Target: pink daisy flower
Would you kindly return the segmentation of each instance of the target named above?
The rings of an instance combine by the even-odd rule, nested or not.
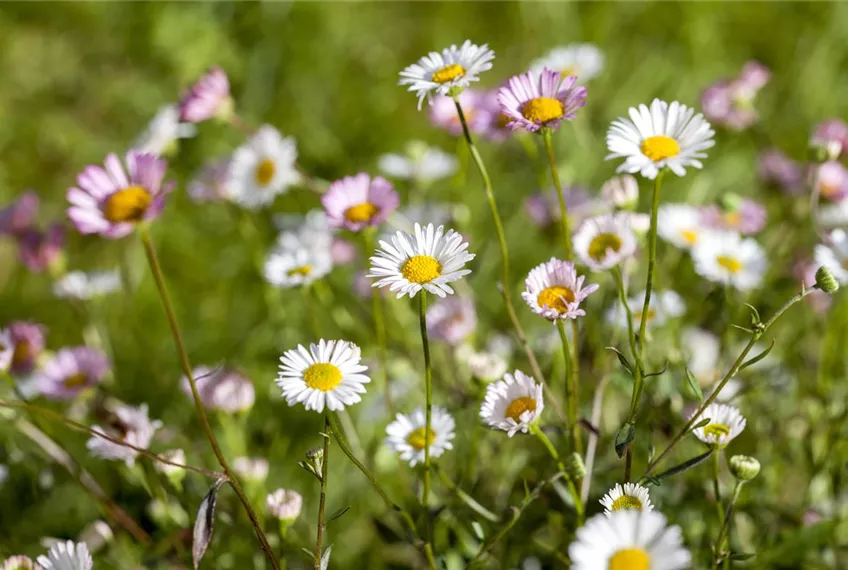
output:
[[[816,180],[819,195],[822,199],[837,202],[848,197],[848,169],[839,162],[834,160],[830,160],[821,164],[818,168],[818,173]]]
[[[179,103],[180,120],[195,123],[204,121],[217,116],[226,115],[231,109],[232,103],[228,78],[226,73],[218,66],[212,68],[187,90]]]
[[[786,194],[796,195],[803,191],[803,174],[802,165],[798,162],[793,160],[776,148],[770,148],[760,153],[757,163],[758,176],[767,183],[774,184],[781,188]]]
[[[709,120],[735,130],[741,130],[753,124],[757,118],[757,113],[754,107],[754,101],[759,90],[766,85],[771,75],[770,71],[756,61],[747,62],[738,77],[731,80],[722,80],[717,82],[704,91],[701,102],[704,116]]]
[[[251,380],[236,371],[220,367],[214,368],[202,366],[192,370],[200,397],[206,407],[232,413],[248,410],[253,406],[255,399],[255,389]],[[191,398],[193,398],[188,378],[183,377],[181,383],[182,390]]]
[[[32,322],[22,321],[17,321],[9,324],[7,329],[10,335],[10,340],[13,347],[13,354],[9,370],[11,374],[24,375],[31,373],[35,367],[37,359],[44,349],[45,342],[43,326]]]
[[[831,158],[836,159],[841,153],[848,152],[848,124],[839,119],[830,119],[821,123],[815,128],[810,141],[810,145],[826,149],[829,151],[833,150]]]
[[[17,235],[31,227],[37,214],[39,205],[39,197],[34,191],[30,190],[21,194],[19,198],[0,211],[0,235]]]
[[[67,400],[72,399],[88,388],[100,383],[110,370],[109,363],[105,354],[98,350],[90,347],[81,346],[62,349],[57,352],[51,360],[46,363],[36,378],[36,385],[39,392],[47,398]]]
[[[760,232],[765,227],[767,215],[766,208],[754,200],[742,199],[733,207],[721,207],[717,205],[706,206],[701,213],[701,219],[703,224],[708,227],[721,230],[734,231],[744,235],[752,235]]]
[[[427,309],[426,317],[428,333],[435,339],[443,341],[450,345],[455,346],[459,344],[475,331],[477,324],[477,317],[473,302],[471,300],[459,297],[450,297],[439,301]]]
[[[95,165],[88,166],[77,178],[78,187],[71,187],[66,194],[71,207],[66,211],[79,232],[85,234],[99,234],[112,239],[123,237],[131,233],[139,222],[154,220],[164,208],[165,197],[172,187],[172,183],[162,184],[167,165],[167,161],[155,155],[130,151],[126,157],[126,170],[114,152],[108,155],[104,162],[105,169]]]
[[[331,227],[343,227],[355,232],[360,231],[366,227],[378,225],[385,221],[390,213],[396,209],[399,203],[399,198],[390,182],[379,176],[372,178],[367,173],[360,173],[333,182],[321,200],[328,218],[328,222]]]
[[[53,263],[60,258],[63,250],[65,230],[62,225],[55,223],[50,226],[45,233],[33,227],[19,234],[17,241],[19,248],[19,257],[22,263],[30,270],[34,272],[41,272],[45,270]]]
[[[531,132],[536,132],[543,128],[557,129],[563,120],[572,120],[576,115],[576,111],[586,104],[587,91],[584,86],[576,86],[577,76],[562,77],[559,73],[546,68],[537,75],[532,71],[511,78],[506,85],[499,90],[498,97],[503,114],[511,119],[506,125],[513,130],[521,128]]]
[[[585,311],[579,308],[580,303],[600,287],[596,283],[583,287],[585,276],[578,276],[573,262],[552,258],[547,262],[543,263],[531,270],[525,281],[525,289],[522,293],[522,297],[534,313],[552,321],[563,319],[573,319],[585,315]]]

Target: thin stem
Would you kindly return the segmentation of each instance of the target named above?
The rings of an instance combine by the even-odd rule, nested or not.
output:
[[[729,533],[732,522],[732,515],[744,484],[744,481],[737,481],[726,511],[722,513],[723,522],[714,546],[712,566],[713,570],[718,568],[720,550],[722,549],[722,544],[725,538]],[[726,563],[730,558],[725,558]]]
[[[564,381],[567,413],[567,429],[569,436],[569,441],[571,448],[576,451],[576,433],[577,429],[576,416],[576,404],[574,400],[573,387],[571,381],[572,357],[566,332],[565,331],[563,321],[559,318],[556,323],[562,345],[562,349],[565,361],[565,377]]]
[[[577,527],[582,526],[584,519],[584,510],[583,503],[574,481],[570,474],[567,473],[565,468],[556,449],[550,440],[537,423],[530,424],[530,431],[540,440],[556,463],[559,471],[566,472],[567,483],[574,502],[574,506],[577,514],[578,522]]]
[[[216,457],[233,489],[241,502],[250,520],[265,555],[274,570],[280,570],[279,564],[248,498],[222,452],[213,432],[203,403],[199,394],[189,359],[184,344],[181,333],[166,286],[154,245],[150,237],[147,227],[141,225],[139,233],[166,315],[180,359],[181,365],[184,373],[188,379],[196,409],[201,422],[202,427]]]
[[[588,500],[594,468],[594,461],[597,450],[599,437],[596,433],[590,432],[588,440],[586,456],[585,462],[586,474],[583,479],[581,490],[581,499],[584,503]],[[609,374],[604,373],[596,389],[593,401],[591,420],[592,426],[599,426],[603,407],[603,396],[610,379]]]
[[[423,493],[421,501],[426,510],[428,506],[430,487],[430,445],[432,402],[432,382],[431,359],[427,329],[426,319],[427,299],[426,290],[421,290],[419,300],[419,309],[420,331],[424,355],[425,367],[425,416],[424,455]]]
[[[571,240],[570,224],[567,207],[556,162],[552,139],[552,131],[549,129],[543,129],[543,138],[546,149],[552,177],[556,191],[560,209],[560,223],[565,252],[565,260],[573,259],[574,255]]]
[[[437,466],[433,467],[439,475],[443,483],[474,511],[491,522],[496,523],[500,522],[500,517],[482,505],[457,485]]]
[[[393,401],[391,395],[390,384],[388,372],[388,357],[383,300],[378,289],[372,289],[371,293],[372,305],[372,310],[374,317],[375,331],[378,348],[379,363],[384,387],[384,394],[386,406],[389,413],[390,417],[394,417],[395,413]],[[374,233],[373,228],[369,228],[363,232],[365,252],[365,257],[367,260],[373,250],[373,239]]]
[[[580,395],[580,386],[579,375],[580,373],[578,324],[576,319],[572,319],[571,322],[573,342],[571,345],[572,354],[571,359],[571,379],[574,408],[572,414],[572,418],[575,426],[574,437],[574,451],[578,453],[582,453],[582,431],[580,428],[580,415],[579,411]]]
[[[625,456],[624,481],[626,483],[630,482],[631,477],[632,463],[632,447],[628,447],[625,452]]]
[[[321,566],[323,536],[325,528],[324,516],[325,514],[326,492],[328,473],[328,465],[330,437],[332,430],[328,413],[325,415],[323,439],[324,438],[320,487],[320,495],[318,517],[316,543],[314,558],[314,566],[315,570],[320,570]]]
[[[720,459],[721,453],[719,449],[713,455],[712,459],[713,469],[713,489],[718,518],[720,526],[724,524],[724,512],[723,514],[720,486]]]
[[[620,267],[616,266],[613,270],[613,275],[616,282],[619,299],[626,316],[628,331],[628,336],[629,344],[633,358],[637,363],[637,367],[642,368],[638,364],[641,360],[639,352],[636,345],[636,337],[634,329],[633,317],[632,312],[627,300],[625,287],[622,273]]]

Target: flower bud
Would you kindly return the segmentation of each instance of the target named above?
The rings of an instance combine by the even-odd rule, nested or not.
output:
[[[839,283],[829,270],[826,267],[822,266],[818,268],[815,274],[816,284],[817,287],[826,293],[831,294],[835,292],[839,289]]]
[[[622,175],[610,179],[602,186],[601,191],[602,198],[606,201],[610,202],[617,207],[623,209],[631,209],[635,207],[638,200],[638,183],[635,177],[628,175]]]
[[[579,453],[575,452],[571,454],[566,463],[566,471],[571,478],[576,480],[581,479],[586,475],[586,469],[582,457]]]
[[[760,464],[758,460],[752,457],[743,455],[734,455],[728,460],[730,472],[741,481],[749,481],[755,478],[758,474],[760,470]]]
[[[295,491],[279,489],[266,496],[266,506],[269,514],[284,522],[292,522],[297,519],[301,511],[302,505],[302,496]]]

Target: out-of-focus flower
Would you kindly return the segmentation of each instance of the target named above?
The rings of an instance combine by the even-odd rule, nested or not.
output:
[[[102,520],[97,520],[86,526],[81,532],[79,537],[80,541],[86,544],[90,552],[95,553],[114,538],[114,534],[108,524]]]
[[[609,203],[593,198],[585,188],[574,186],[563,188],[563,194],[569,219],[573,227],[579,226],[588,218],[609,213],[611,208]],[[542,192],[535,192],[524,201],[524,207],[527,214],[538,227],[545,228],[560,220],[561,213],[555,189]]]
[[[0,372],[4,373],[8,371],[12,362],[14,351],[14,345],[9,330],[4,328],[5,329],[0,329]]]
[[[357,258],[357,249],[355,245],[349,241],[341,238],[333,238],[330,247],[330,253],[333,266],[334,265],[343,265],[351,263]]]
[[[475,331],[477,324],[476,312],[472,300],[460,297],[450,297],[439,301],[427,308],[426,318],[428,333],[433,339],[443,341],[450,345],[455,346],[459,344]]]
[[[207,408],[220,410],[230,413],[234,413],[248,410],[253,406],[255,399],[255,391],[253,383],[248,378],[237,372],[223,367],[212,367],[203,366],[195,368],[192,372],[201,399]],[[187,377],[182,377],[181,386],[187,396],[192,397],[191,387]]]
[[[577,43],[564,46],[556,47],[542,57],[532,62],[530,66],[531,71],[539,73],[545,68],[557,71],[564,76],[577,76],[579,84],[585,83],[600,74],[604,66],[604,55],[597,46],[587,43]]]
[[[635,253],[637,244],[636,238],[632,230],[628,213],[621,212],[616,214],[599,216],[585,220],[578,229],[573,238],[573,246],[579,260],[593,270],[604,270],[612,268]]]
[[[756,61],[749,61],[744,66],[739,76],[731,80],[721,80],[706,89],[701,98],[702,109],[706,118],[715,123],[720,124],[734,130],[742,130],[753,124],[757,119],[757,113],[754,104],[757,93],[768,83],[771,74],[769,70]]]
[[[464,358],[473,377],[485,382],[490,382],[502,377],[507,372],[507,363],[503,356],[496,352],[490,351],[475,352],[471,351]]]
[[[737,232],[743,235],[752,235],[760,232],[765,227],[767,215],[765,207],[760,203],[750,199],[740,199],[736,200],[727,200],[722,206],[716,205],[709,205],[702,210],[702,221],[705,226],[714,229]]]
[[[303,499],[301,495],[293,490],[278,489],[266,497],[266,507],[269,514],[274,517],[282,521],[290,523],[297,519],[301,511]]]
[[[815,179],[818,194],[824,200],[839,202],[848,198],[848,170],[840,163],[836,161],[828,161],[819,165]]]
[[[826,150],[831,160],[835,160],[843,153],[848,152],[848,125],[843,120],[837,119],[829,119],[817,125],[811,137],[810,142],[811,146],[821,148]]]
[[[730,285],[741,291],[748,291],[757,287],[762,283],[768,263],[765,253],[760,245],[751,238],[742,238],[738,233],[711,231],[704,234],[691,252],[697,274],[711,281]]]
[[[328,274],[332,268],[332,261],[330,247],[332,243],[310,242],[307,236],[284,233],[279,237],[277,246],[269,255],[265,263],[263,272],[266,280],[277,287],[286,288],[308,285]]]
[[[605,507],[605,513],[608,517],[613,513],[623,510],[652,511],[653,507],[651,503],[648,489],[642,485],[630,483],[625,483],[623,486],[617,483],[599,502]]]
[[[78,187],[69,188],[67,198],[71,205],[67,211],[68,215],[81,234],[98,234],[114,239],[126,236],[133,231],[138,223],[155,219],[162,211],[167,193],[172,189],[172,183],[162,184],[168,162],[155,155],[130,151],[126,157],[126,171],[116,154],[109,154],[105,160],[104,167],[89,165],[77,178]]]
[[[838,281],[840,285],[848,285],[848,232],[842,229],[838,229],[831,232],[827,237],[826,243],[816,245],[814,252],[814,256],[816,265],[826,267]]]
[[[493,428],[506,431],[510,438],[518,432],[527,433],[531,425],[539,419],[544,409],[543,388],[530,377],[517,369],[513,374],[505,374],[503,380],[487,386],[485,398],[480,411],[480,416],[484,423]]]
[[[42,367],[37,376],[36,383],[39,392],[47,398],[67,400],[72,399],[87,389],[99,384],[109,372],[110,367],[108,359],[102,351],[89,347],[82,346],[70,348],[61,349]]]
[[[53,284],[53,292],[57,297],[81,300],[88,300],[120,290],[122,285],[120,270],[116,268],[112,270],[96,271],[87,273],[82,271],[74,271],[67,274]]]
[[[283,137],[277,129],[268,125],[264,125],[233,153],[228,169],[227,192],[228,198],[246,208],[254,210],[269,206],[278,195],[286,193],[292,185],[298,183],[301,177],[296,167],[297,149],[295,140],[290,137]]]
[[[638,181],[632,175],[626,174],[611,178],[603,184],[601,191],[601,195],[604,200],[611,203],[617,207],[623,209],[630,209],[636,206],[638,200],[639,192]]]
[[[34,272],[42,272],[62,259],[64,244],[65,229],[60,223],[54,223],[49,226],[46,232],[32,227],[18,234],[17,241],[19,248],[19,257],[22,263],[30,270]]]
[[[818,222],[823,228],[830,229],[848,226],[848,197],[836,202],[819,204],[818,211]]]
[[[145,403],[138,407],[120,405],[115,411],[113,416],[105,427],[93,426],[94,430],[115,439],[141,449],[148,449],[156,431],[162,427],[162,422],[158,420],[151,421],[148,414],[148,407]],[[93,436],[87,442],[87,447],[92,455],[108,460],[123,461],[130,467],[134,464],[138,452],[128,447],[117,444],[98,436]]]
[[[226,156],[206,163],[189,183],[188,188],[189,195],[195,202],[214,201],[221,201],[227,199],[227,185],[229,178],[230,156]]]
[[[444,152],[437,148],[431,147],[419,141],[412,141],[406,145],[405,154],[397,154],[393,153],[382,155],[378,161],[378,168],[387,175],[394,178],[411,180],[419,184],[426,185],[454,174],[458,168],[458,162],[455,156]]]
[[[703,413],[699,415],[695,423],[705,418],[710,420],[707,425],[695,429],[691,432],[700,440],[708,445],[720,448],[724,447],[744,430],[747,422],[738,409],[730,405],[713,403],[706,407]]]
[[[803,180],[804,176],[801,163],[791,159],[779,150],[775,148],[770,148],[760,153],[757,160],[757,168],[759,176],[763,181],[779,186],[786,194],[797,195],[803,191]]]
[[[179,105],[179,120],[195,123],[204,121],[213,118],[219,118],[227,121],[233,110],[233,103],[230,93],[230,87],[227,75],[221,68],[216,66],[210,69],[193,84],[183,95]]]
[[[661,205],[658,211],[657,232],[662,239],[680,248],[688,250],[697,245],[704,231],[703,218],[699,209],[688,204],[674,203],[667,203]]]
[[[551,258],[550,260],[537,266],[530,271],[525,281],[525,289],[522,293],[522,297],[535,314],[552,321],[572,319],[585,315],[585,311],[579,305],[592,293],[598,289],[598,284],[583,285],[586,276],[578,276],[573,262]]]
[[[655,290],[652,295],[645,323],[649,326],[662,326],[667,320],[682,316],[685,311],[685,305],[683,300],[674,290]],[[645,291],[626,300],[632,314],[634,326],[641,322],[645,296]],[[608,310],[606,317],[608,321],[612,322],[620,328],[627,329],[627,317],[624,309],[619,303]]]
[[[39,205],[39,201],[38,194],[32,190],[28,190],[20,195],[17,199],[0,211],[0,235],[11,235],[15,236],[28,229],[34,224]]]
[[[17,321],[9,324],[8,329],[10,336],[10,341],[13,352],[9,369],[10,373],[17,375],[25,375],[31,373],[35,368],[37,359],[44,349],[45,343],[44,326],[35,323],[23,321]]]
[[[343,227],[351,231],[357,232],[366,228],[382,224],[397,207],[399,203],[399,198],[391,183],[379,176],[373,178],[364,172],[334,181],[321,199],[330,227]]]
[[[485,44],[478,46],[467,40],[458,48],[454,44],[440,52],[431,52],[400,72],[399,85],[408,85],[408,91],[416,92],[419,111],[425,99],[429,100],[435,95],[451,96],[458,95],[473,82],[479,81],[479,74],[492,68],[492,61],[495,57],[494,52]]]
[[[41,570],[41,567],[34,563],[29,557],[21,555],[16,555],[8,558],[4,561],[2,566],[0,566],[0,570]]]
[[[563,120],[573,120],[576,116],[576,111],[586,104],[587,91],[584,86],[576,86],[577,76],[564,76],[557,72],[549,69],[544,69],[538,73],[532,71],[511,78],[506,85],[499,90],[498,98],[502,108],[502,113],[511,119],[506,126],[512,129],[523,129],[533,133],[543,129],[558,129]]]
[[[176,150],[179,139],[190,138],[196,134],[196,128],[193,124],[180,122],[180,109],[175,105],[169,105],[161,108],[144,130],[133,146],[136,151],[143,153],[149,153],[162,156],[170,154]]]
[[[239,476],[254,482],[263,482],[267,478],[269,471],[269,462],[263,458],[238,457],[233,460],[233,469]]]
[[[690,327],[683,330],[681,336],[681,348],[686,360],[687,367],[707,396],[713,393],[725,371],[720,365],[720,340],[713,334],[701,328]],[[728,401],[738,394],[742,387],[741,383],[737,379],[733,378],[726,383],[717,397],[718,401]]]
[[[407,461],[412,467],[425,461],[425,448],[429,448],[429,454],[431,458],[442,456],[444,452],[453,448],[452,441],[455,436],[455,421],[445,408],[438,406],[433,406],[431,414],[431,424],[429,433],[426,428],[426,419],[424,409],[419,407],[408,415],[398,413],[395,420],[388,425],[386,429],[387,435],[385,443],[400,455],[401,460]]]
[[[485,134],[491,121],[491,112],[487,104],[487,94],[471,88],[463,91],[458,98],[470,132],[474,134]],[[437,96],[432,98],[429,108],[429,117],[432,124],[436,127],[446,131],[455,136],[459,136],[463,134],[462,124],[456,109],[456,105],[452,97],[444,96]]]
[[[183,468],[157,461],[154,464],[155,469],[170,478],[180,480],[185,476],[185,471]],[[186,457],[185,452],[181,449],[177,448],[159,454],[160,456],[169,461],[183,465],[186,465]]]
[[[84,542],[76,543],[72,541],[55,543],[49,550],[46,556],[44,555],[38,557],[37,562],[42,568],[42,570],[91,570],[93,567],[93,561],[88,548]]]
[[[655,179],[661,169],[667,168],[679,176],[684,176],[687,167],[703,168],[700,159],[706,158],[705,150],[714,146],[714,132],[701,113],[695,114],[694,109],[675,101],[670,104],[655,98],[649,107],[643,104],[629,109],[630,119],[620,118],[614,121],[608,131],[606,139],[610,153],[606,159],[624,158],[625,162],[617,168],[617,172],[638,173],[648,179]]]
[[[644,235],[650,230],[651,218],[650,214],[638,212],[626,212],[629,216],[631,228],[633,232],[640,236]]]

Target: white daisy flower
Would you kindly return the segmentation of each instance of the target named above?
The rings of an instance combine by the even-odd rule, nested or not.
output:
[[[105,427],[93,426],[94,430],[138,448],[148,449],[156,431],[162,427],[162,422],[158,420],[151,421],[148,415],[148,407],[145,403],[138,407],[122,405],[115,411],[109,425]],[[87,442],[86,446],[92,455],[108,460],[123,461],[129,466],[133,466],[138,452],[128,447],[117,444],[98,436],[93,436]]]
[[[326,341],[322,339],[318,344],[310,344],[309,349],[301,345],[294,350],[286,351],[281,358],[280,372],[276,380],[290,407],[302,402],[306,409],[322,413],[325,406],[331,411],[338,411],[361,401],[361,394],[366,392],[365,384],[372,380],[364,373],[368,368],[360,363],[360,348],[355,344],[345,341]]]
[[[764,250],[753,238],[745,238],[734,232],[711,232],[703,232],[703,234],[691,252],[696,272],[703,277],[711,281],[733,286],[741,291],[748,291],[757,287],[761,284],[768,265]]]
[[[0,570],[42,570],[29,557],[21,555],[15,555],[17,556],[12,556],[6,559],[0,568]]]
[[[848,285],[848,232],[842,229],[838,229],[831,232],[828,236],[828,244],[820,244],[815,246],[814,258],[817,265],[826,267],[839,282],[842,285]]]
[[[97,271],[93,272],[73,271],[65,275],[53,284],[53,292],[57,297],[81,300],[87,300],[120,290],[122,283],[120,272],[118,268],[107,271]]]
[[[466,362],[473,377],[486,382],[490,382],[502,377],[507,372],[508,364],[504,357],[496,352],[486,351],[476,352],[468,345],[464,345],[470,350],[457,350],[457,356]]]
[[[593,270],[604,270],[612,268],[635,253],[637,245],[637,239],[632,230],[630,216],[625,211],[612,215],[602,215],[585,220],[578,229],[573,238],[573,244],[575,252],[581,262]]]
[[[251,138],[233,153],[228,171],[227,192],[229,199],[249,209],[258,209],[271,204],[277,195],[287,192],[289,188],[301,179],[295,164],[297,156],[296,144],[293,138],[283,138],[279,131],[268,125],[262,125]]]
[[[575,541],[569,546],[568,555],[572,562],[572,570],[684,570],[690,568],[691,556],[682,543],[682,534],[679,526],[668,526],[664,515],[656,511],[621,510],[608,516],[601,514],[594,516],[582,527],[577,530]]]
[[[699,159],[706,158],[704,151],[714,145],[712,128],[699,112],[696,116],[694,109],[676,102],[668,103],[655,98],[649,107],[643,104],[638,107],[629,109],[630,119],[620,118],[612,123],[606,138],[610,153],[606,158],[625,158],[625,162],[617,168],[617,172],[639,173],[645,178],[654,179],[662,168],[668,168],[679,176],[684,176],[686,167],[703,168]]]
[[[747,422],[738,409],[730,405],[713,403],[709,405],[697,419],[696,424],[705,418],[709,418],[709,424],[693,430],[694,435],[700,440],[708,445],[723,448],[744,430]],[[688,418],[691,420],[694,414]]]
[[[196,128],[194,124],[181,122],[179,109],[177,105],[168,105],[160,109],[132,147],[139,152],[155,154],[161,156],[173,152],[176,148],[179,139],[190,138],[196,134]]]
[[[0,330],[0,372],[4,373],[9,370],[14,357],[16,344],[13,339],[10,330],[6,328]]]
[[[701,211],[696,207],[686,204],[661,204],[657,214],[657,234],[664,240],[681,249],[690,249],[696,245],[706,229],[703,225]]]
[[[472,272],[462,267],[476,256],[467,252],[468,243],[464,241],[461,235],[452,230],[445,232],[443,226],[436,228],[432,223],[423,228],[416,222],[413,235],[400,231],[391,237],[391,244],[381,239],[380,248],[371,259],[371,266],[368,277],[379,279],[371,286],[382,287],[389,286],[390,291],[399,291],[398,298],[408,294],[412,298],[423,289],[440,297],[455,293],[448,283],[455,281]]]
[[[609,517],[612,513],[624,510],[652,511],[653,507],[651,503],[648,489],[642,485],[631,483],[625,483],[623,486],[617,483],[599,502],[605,507],[605,514]]]
[[[585,315],[585,311],[579,308],[581,302],[599,287],[596,283],[583,287],[585,276],[578,277],[573,262],[559,260],[552,258],[547,262],[543,263],[531,270],[525,281],[525,289],[522,293],[522,297],[534,313],[552,321],[576,318]]]
[[[282,521],[291,522],[297,519],[301,511],[303,499],[301,495],[293,490],[278,489],[274,492],[266,496],[266,507],[269,514],[274,517]]]
[[[46,556],[44,555],[38,557],[37,562],[44,570],[91,570],[93,566],[93,561],[86,544],[82,542],[78,543],[71,541],[55,543],[49,550]]]
[[[604,55],[597,46],[587,43],[578,43],[554,48],[544,56],[532,62],[529,69],[537,73],[546,68],[559,72],[563,76],[577,75],[579,84],[585,83],[598,75],[604,67]]]
[[[264,265],[263,274],[266,280],[274,286],[282,288],[289,288],[308,285],[325,276],[332,270],[332,254],[329,243],[322,240],[309,240],[292,233],[284,232],[278,239],[277,246],[269,255]]]
[[[419,141],[411,141],[406,145],[405,154],[390,153],[380,156],[378,160],[378,168],[387,175],[394,178],[412,180],[420,184],[427,184],[454,175],[458,169],[458,159],[453,155]]]
[[[649,326],[662,326],[667,320],[682,316],[685,312],[685,303],[678,293],[672,290],[654,290],[652,294],[645,323]],[[606,319],[621,329],[627,329],[627,318],[626,313],[619,302],[607,311]],[[641,322],[645,297],[645,291],[626,300],[633,317],[634,326]]]
[[[452,416],[443,408],[439,406],[433,406],[431,413],[431,430],[427,434],[425,410],[421,406],[408,415],[398,413],[395,420],[386,427],[387,436],[385,443],[400,455],[401,459],[409,462],[411,467],[424,462],[425,456],[425,447],[429,447],[430,458],[441,456],[445,451],[453,448],[451,441],[455,436],[455,422]]]
[[[268,475],[270,466],[268,460],[260,457],[256,458],[240,456],[234,459],[232,465],[234,470],[239,476],[251,481],[258,482],[262,482],[266,480]]]
[[[495,53],[485,44],[478,46],[467,40],[458,49],[455,44],[439,52],[433,52],[403,70],[400,74],[399,85],[408,85],[408,91],[414,91],[419,98],[418,108],[420,110],[425,99],[430,100],[434,94],[448,96],[457,94],[474,82],[479,81],[478,74],[491,69]]]
[[[543,394],[543,387],[521,371],[517,370],[512,374],[506,373],[502,380],[487,386],[485,398],[480,411],[480,417],[490,427],[506,431],[510,438],[519,431],[526,434],[529,430],[530,425],[537,421],[544,409]]]

